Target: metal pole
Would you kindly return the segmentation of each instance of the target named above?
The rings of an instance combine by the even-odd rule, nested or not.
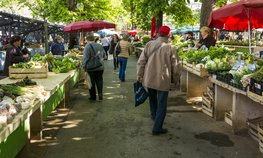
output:
[[[250,54],[252,54],[251,41],[251,29],[250,16],[250,12],[248,7],[246,10],[248,18],[248,30],[249,44],[249,50]]]
[[[48,23],[46,19],[44,19],[44,37],[45,49],[45,53],[50,53],[46,51],[48,51]]]

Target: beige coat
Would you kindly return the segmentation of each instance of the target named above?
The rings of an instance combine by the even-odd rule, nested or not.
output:
[[[167,38],[161,37],[159,37],[159,38],[153,41],[151,41],[146,45],[144,50],[140,56],[140,57],[137,64],[137,77],[143,78],[142,79],[142,83],[145,87],[155,89],[161,91],[169,91],[171,88],[172,83],[177,83],[179,80],[180,76],[180,72],[179,61],[176,49],[169,45],[168,42]]]

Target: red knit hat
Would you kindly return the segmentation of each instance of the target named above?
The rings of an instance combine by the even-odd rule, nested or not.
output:
[[[160,37],[161,35],[163,37],[164,36],[168,36],[170,32],[170,28],[167,26],[164,26],[160,27],[158,32]]]

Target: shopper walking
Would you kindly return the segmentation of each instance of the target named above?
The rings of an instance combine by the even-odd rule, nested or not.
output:
[[[175,65],[178,61],[178,56],[176,51],[168,42],[169,35],[170,31],[170,28],[166,26],[162,26],[159,30],[159,37],[155,40],[151,41],[146,44],[145,48],[140,57],[137,64],[137,79],[148,89],[149,95],[150,107],[151,117],[154,122],[154,125],[152,130],[152,134],[155,135],[164,134],[168,132],[168,129],[163,128],[163,124],[165,119],[167,108],[167,104],[168,94],[171,87],[171,83],[175,83],[179,81],[179,77],[174,74],[178,71]]]
[[[115,49],[116,51],[117,47],[120,47],[120,54],[118,55],[118,60],[120,65],[119,74],[119,78],[121,82],[125,82],[125,76],[127,64],[129,55],[131,54],[131,50],[132,46],[131,45],[128,41],[129,36],[128,35],[124,35],[122,40],[118,43]],[[115,50],[114,56],[117,56],[116,52]]]
[[[114,70],[116,70],[119,66],[118,57],[117,53],[115,56],[114,54],[115,48],[117,44],[120,40],[117,34],[114,34],[112,39],[110,43],[109,55],[110,54],[114,55],[113,56],[113,58]]]
[[[30,57],[29,54],[25,54],[24,56],[21,50],[21,40],[22,40],[20,36],[13,36],[10,41],[10,44],[7,45],[6,54],[5,63],[3,73],[4,76],[9,76],[9,66],[13,66],[11,65],[21,62],[26,62],[26,60]]]
[[[109,39],[104,35],[101,40],[101,43],[106,53],[107,58],[108,60],[108,52],[110,44]]]
[[[92,85],[91,89],[89,90],[90,96],[90,100],[95,101],[96,101],[96,90],[97,88],[99,100],[103,100],[103,80],[104,64],[104,60],[106,57],[105,51],[101,45],[97,43],[95,43],[95,38],[93,33],[88,33],[87,36],[87,43],[84,49],[83,63],[83,67],[85,71],[89,74],[91,83]]]

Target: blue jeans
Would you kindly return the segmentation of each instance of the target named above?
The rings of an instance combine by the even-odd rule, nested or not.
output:
[[[118,57],[118,60],[120,65],[119,74],[119,78],[121,81],[125,81],[125,75],[127,64],[128,58],[122,57]]]
[[[166,116],[167,108],[168,91],[160,91],[153,89],[148,88],[149,93],[149,97],[150,105],[151,116],[154,121],[153,131],[162,131],[163,127],[163,124]]]

